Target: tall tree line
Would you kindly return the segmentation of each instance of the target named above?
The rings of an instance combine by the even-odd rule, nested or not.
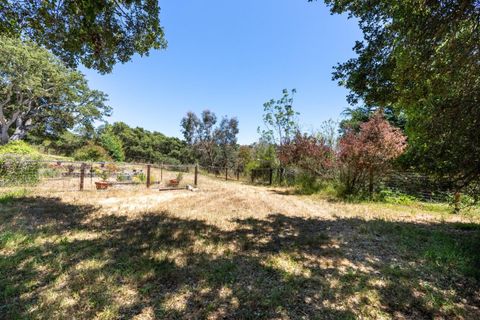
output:
[[[190,147],[193,153],[201,165],[206,166],[213,166],[226,167],[236,165],[238,145],[237,144],[237,136],[239,131],[237,118],[233,118],[223,117],[219,123],[215,113],[209,110],[204,110],[199,117],[194,112],[188,112],[185,117],[181,120],[181,127],[184,138]]]
[[[325,0],[333,13],[345,13],[357,19],[365,39],[356,42],[354,47],[357,57],[336,66],[332,77],[351,91],[347,99],[352,105],[351,113],[353,122],[376,109],[388,110],[393,121],[400,121],[408,137],[407,164],[425,172],[450,177],[461,188],[480,180],[480,105],[480,4],[474,0],[440,0],[436,1],[414,0],[392,2],[383,0]]]

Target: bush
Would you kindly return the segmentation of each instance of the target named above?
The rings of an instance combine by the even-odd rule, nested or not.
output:
[[[398,192],[388,189],[383,189],[378,192],[375,197],[374,200],[393,204],[397,204],[408,205],[413,203],[416,199],[415,197]]]
[[[313,174],[306,172],[301,172],[296,178],[296,186],[297,192],[301,194],[310,195],[318,192],[321,190],[322,186],[318,181],[316,176]]]
[[[183,179],[183,173],[181,172],[179,172],[176,177],[177,182],[180,183]]]
[[[147,179],[146,175],[142,172],[133,177],[135,178],[133,179],[135,179],[137,183],[146,183],[146,179]]]
[[[340,168],[340,180],[343,185],[342,193],[346,195],[357,195],[362,193],[367,185],[369,196],[373,195],[375,182],[382,176],[393,160],[400,156],[405,151],[406,145],[406,138],[403,134],[400,129],[394,127],[386,120],[381,112],[377,112],[366,122],[361,125],[359,132],[350,130],[340,139],[338,157]]]
[[[7,154],[9,155],[0,155],[0,186],[28,185],[37,183],[39,180],[39,173],[40,163],[28,158],[14,155]]]
[[[7,144],[2,146],[0,146],[0,155],[11,154],[26,156],[39,156],[39,152],[27,143],[23,141],[12,141]]]
[[[332,168],[333,164],[333,150],[328,146],[323,138],[318,138],[312,135],[302,134],[298,131],[293,140],[280,146],[278,153],[278,157],[282,165],[297,167],[316,175],[324,174]]]
[[[108,153],[105,149],[100,146],[92,144],[88,144],[77,150],[74,154],[74,159],[77,161],[111,161],[111,159],[108,154]]]
[[[0,185],[6,186],[36,184],[39,180],[39,173],[40,163],[36,162],[40,157],[39,152],[27,143],[23,141],[12,141],[7,144],[0,147]]]
[[[122,141],[116,136],[111,132],[104,132],[100,137],[100,142],[103,148],[105,148],[109,155],[116,161],[121,162],[125,161],[125,154],[123,148]]]

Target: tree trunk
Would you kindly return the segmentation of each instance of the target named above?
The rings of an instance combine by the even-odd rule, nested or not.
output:
[[[369,171],[369,194],[371,199],[373,195],[374,185],[374,178],[373,171],[371,168]]]
[[[1,125],[1,132],[0,141],[0,145],[3,145],[8,143],[9,142],[8,127],[7,125],[3,125],[2,127]]]
[[[460,205],[461,195],[459,191],[456,191],[454,194],[454,213],[456,213],[460,212]]]
[[[24,139],[32,125],[31,124],[31,119],[26,120],[28,121],[23,122],[22,118],[18,116],[16,123],[16,128],[14,132],[10,138],[10,140],[14,141],[16,140],[20,140]]]

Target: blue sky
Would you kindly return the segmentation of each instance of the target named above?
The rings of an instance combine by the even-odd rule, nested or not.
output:
[[[299,121],[303,128],[308,131],[320,126],[323,120],[339,119],[342,111],[347,105],[345,98],[347,92],[331,80],[332,67],[338,62],[342,62],[354,55],[352,48],[355,40],[361,39],[361,34],[354,20],[348,20],[346,16],[332,15],[322,1],[310,3],[305,0],[250,0],[236,1],[214,0],[164,0],[159,2],[161,7],[161,22],[164,27],[169,46],[166,50],[151,52],[149,57],[136,57],[129,63],[116,65],[111,74],[101,75],[91,70],[82,70],[86,75],[92,88],[100,89],[109,95],[109,103],[113,108],[113,115],[109,121],[123,121],[132,126],[139,126],[173,136],[181,137],[179,122],[187,111],[200,112],[207,108],[213,111],[220,117],[225,115],[238,117],[240,124],[239,143],[250,143],[258,140],[257,127],[262,124],[263,102],[280,97],[283,88],[297,88],[294,108],[300,112]]]

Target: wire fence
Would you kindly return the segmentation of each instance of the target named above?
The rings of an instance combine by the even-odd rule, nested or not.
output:
[[[453,182],[446,178],[433,177],[415,172],[407,171],[391,171],[384,176],[381,180],[378,187],[381,188],[391,190],[391,191],[404,194],[409,195],[421,200],[426,201],[440,202],[452,200],[453,195],[455,192],[455,186]]]
[[[176,189],[186,188],[187,185],[198,185],[197,171],[194,165],[179,165],[132,163],[88,162],[30,160],[15,156],[0,157],[0,192],[4,192],[17,187],[33,188],[39,191],[81,191],[115,189],[147,188]]]
[[[236,167],[184,165],[174,164],[89,162],[45,160],[30,160],[17,156],[7,155],[0,157],[0,193],[8,191],[16,187],[34,188],[35,190],[52,192],[65,191],[87,191],[113,189],[128,189],[157,188],[161,190],[183,189],[188,185],[195,186],[199,184],[199,175],[204,175],[226,181],[237,181],[246,183],[266,185],[294,185],[303,172],[297,168],[280,167],[274,168],[255,168],[247,171]],[[376,191],[387,190],[394,193],[399,193],[412,196],[421,200],[438,202],[451,200],[454,193],[454,185],[447,179],[440,179],[414,172],[402,171],[391,171],[383,176],[376,185]],[[327,174],[317,179],[326,181],[335,179],[332,175]]]
[[[434,177],[410,171],[392,171],[387,173],[381,178],[376,181],[375,190],[377,192],[383,191],[387,193],[407,195],[424,201],[437,202],[451,201],[455,192],[455,186],[449,179]],[[240,181],[246,183],[265,185],[273,185],[292,186],[296,184],[305,172],[297,168],[287,167],[263,168],[255,168],[247,171],[232,167],[206,166],[200,167],[201,173],[226,181]],[[331,171],[317,176],[318,181],[333,182],[336,178],[335,172]],[[364,189],[368,189],[367,184]]]
[[[231,167],[209,166],[199,166],[200,174],[208,176],[214,178],[216,178],[227,181],[246,181],[248,177],[243,171],[238,169],[239,168]]]

